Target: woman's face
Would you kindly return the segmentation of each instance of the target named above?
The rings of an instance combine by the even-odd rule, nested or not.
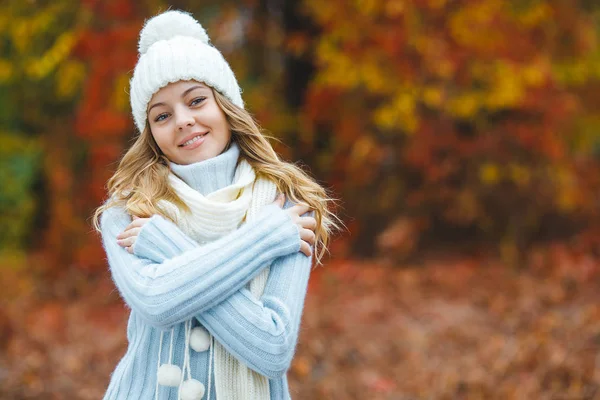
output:
[[[225,115],[216,102],[212,89],[204,84],[194,81],[179,81],[167,85],[155,93],[149,103],[147,115],[151,132],[160,149],[169,160],[177,164],[184,165],[206,160],[221,154],[227,146],[231,137],[231,132]]]

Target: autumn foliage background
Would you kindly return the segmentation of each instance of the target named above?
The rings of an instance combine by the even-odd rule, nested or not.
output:
[[[125,350],[126,309],[112,284],[99,238],[90,225],[91,212],[105,199],[105,184],[134,135],[127,88],[137,57],[137,38],[144,20],[169,7],[190,11],[204,26],[237,75],[248,108],[279,143],[273,143],[284,159],[299,161],[340,199],[339,214],[349,228],[335,239],[326,266],[313,272],[296,358],[288,376],[294,399],[447,399],[451,398],[600,399],[599,191],[600,187],[600,4],[593,0],[249,0],[239,1],[81,0],[28,1],[4,0],[0,22],[0,399],[101,398],[112,370]]]

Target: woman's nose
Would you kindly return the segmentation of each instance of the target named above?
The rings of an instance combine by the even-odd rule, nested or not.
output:
[[[194,124],[194,120],[193,115],[189,111],[183,110],[178,110],[176,114],[176,120],[177,128],[181,130],[185,128],[186,126],[190,126]]]

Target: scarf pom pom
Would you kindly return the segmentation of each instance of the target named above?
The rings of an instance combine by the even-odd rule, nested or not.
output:
[[[163,364],[159,367],[157,375],[158,383],[163,386],[168,386],[175,387],[179,386],[181,380],[181,376],[182,372],[179,366],[171,364]]]
[[[193,350],[197,352],[201,352],[205,351],[209,348],[210,344],[210,336],[208,332],[204,328],[200,327],[195,327],[192,331],[190,337],[190,346]]]
[[[184,381],[180,389],[181,400],[200,400],[204,395],[205,391],[205,387],[202,383],[195,379],[191,379]]]

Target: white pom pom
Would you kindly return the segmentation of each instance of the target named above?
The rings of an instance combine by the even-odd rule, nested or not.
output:
[[[170,386],[174,387],[178,386],[181,380],[181,376],[182,372],[179,366],[171,364],[163,364],[159,367],[157,375],[158,383],[163,386]]]
[[[210,336],[208,332],[204,328],[200,327],[196,327],[191,331],[190,340],[190,347],[197,352],[206,351],[210,346]]]
[[[205,391],[205,387],[202,383],[195,379],[191,379],[183,382],[183,383],[180,389],[181,400],[200,400],[204,395]]]
[[[140,34],[140,38],[138,48],[140,54],[144,54],[149,49],[151,45],[161,40],[167,40],[177,36],[187,36],[197,38],[208,45],[209,38],[205,30],[190,14],[180,11],[171,10],[158,15],[147,21]]]

